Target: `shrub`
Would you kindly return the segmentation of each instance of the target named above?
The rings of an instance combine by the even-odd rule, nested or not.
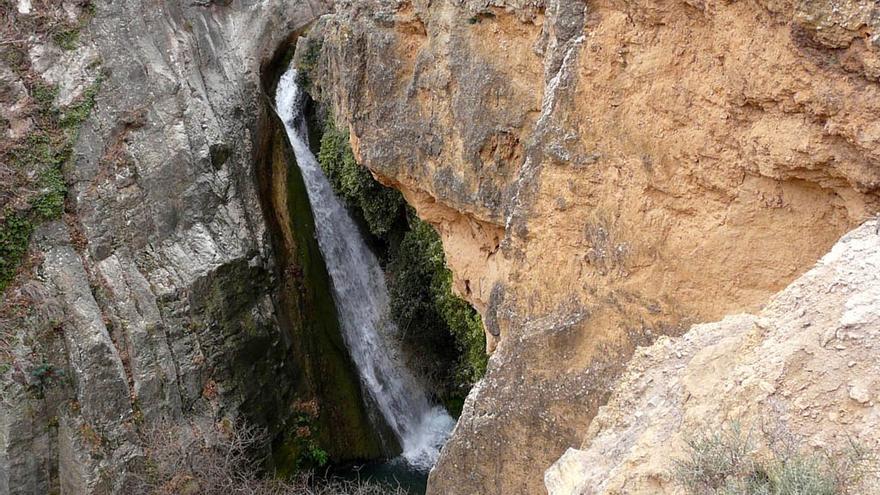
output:
[[[330,121],[325,127],[321,138],[318,160],[333,188],[349,207],[357,210],[363,217],[370,232],[380,238],[385,237],[402,214],[404,203],[402,196],[398,191],[383,186],[374,179],[368,170],[357,163],[350,147],[348,133],[339,130]]]
[[[453,398],[466,392],[485,372],[487,361],[485,350],[485,335],[479,314],[465,301],[455,295],[452,290],[452,274],[446,266],[444,254],[439,236],[431,225],[421,220],[411,211],[408,222],[409,228],[400,244],[392,254],[388,266],[391,316],[403,332],[403,343],[416,355],[414,361],[424,361],[425,346],[441,355],[427,362],[436,366],[435,374],[452,369],[452,374],[448,376],[435,376],[435,381],[446,382],[445,390],[440,391],[442,396]]]
[[[320,478],[308,472],[303,472],[288,480],[276,479],[264,476],[260,452],[265,452],[268,439],[266,431],[242,423],[225,422],[208,431],[167,423],[159,423],[143,434],[145,460],[132,474],[134,486],[126,493],[149,495],[195,494],[209,495],[405,495],[401,488],[364,480],[351,481],[334,478]]]
[[[842,452],[835,453],[825,450],[813,454],[800,448],[801,440],[789,435],[784,448],[779,448],[780,442],[775,438],[771,443],[770,456],[759,456],[756,452],[756,446],[751,433],[744,433],[738,424],[733,424],[728,430],[699,435],[687,439],[687,457],[675,462],[672,479],[690,495],[847,495],[862,484],[869,473],[876,472],[876,458],[869,452],[852,441]]]

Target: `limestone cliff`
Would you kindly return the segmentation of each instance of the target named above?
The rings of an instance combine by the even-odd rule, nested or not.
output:
[[[880,174],[878,7],[871,1],[551,1],[338,2],[335,14],[323,17],[300,46],[310,70],[311,93],[334,108],[337,122],[347,123],[358,159],[383,182],[400,188],[422,217],[439,229],[458,290],[483,313],[492,357],[486,377],[472,392],[458,425],[430,479],[430,494],[531,494],[543,491],[543,471],[569,447],[579,445],[635,347],[699,322],[758,307],[812,265],[838,238],[877,211]]]
[[[284,468],[292,467],[297,441],[318,441],[334,458],[369,457],[380,454],[362,407],[356,379],[335,326],[328,289],[302,278],[323,267],[308,232],[309,212],[287,202],[288,166],[283,133],[277,141],[261,78],[276,49],[329,8],[325,2],[99,1],[3,2],[0,77],[3,89],[2,150],[19,141],[27,159],[0,164],[4,182],[9,177],[26,182],[50,158],[62,168],[60,188],[67,196],[40,196],[44,189],[2,185],[0,225],[2,268],[16,275],[0,302],[0,494],[45,494],[132,493],[133,472],[143,472],[145,435],[154,427],[218,434],[240,418],[270,430]],[[11,218],[49,219],[36,228],[20,267],[12,264],[22,249],[10,245]],[[66,136],[71,148],[55,158],[42,150]],[[325,396],[350,402],[334,410],[314,401]],[[40,126],[47,122],[66,125],[74,116],[76,124],[52,134]],[[277,185],[275,192],[259,190],[266,183]],[[50,212],[43,198],[58,199]]]

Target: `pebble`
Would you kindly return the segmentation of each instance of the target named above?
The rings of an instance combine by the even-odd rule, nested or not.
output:
[[[871,398],[870,394],[867,389],[862,386],[858,384],[851,384],[849,388],[849,397],[860,404],[864,405],[869,403]]]

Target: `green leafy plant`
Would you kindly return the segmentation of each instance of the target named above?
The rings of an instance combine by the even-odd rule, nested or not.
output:
[[[452,287],[452,273],[446,266],[441,240],[431,225],[421,220],[411,211],[408,220],[409,229],[389,262],[390,282],[390,311],[397,324],[417,340],[437,340],[430,336],[451,336],[454,344],[454,373],[451,379],[456,388],[468,387],[481,378],[485,372],[488,359],[485,352],[485,335],[479,314],[465,301],[454,294]],[[408,332],[416,332],[415,336]]]
[[[404,202],[401,194],[396,190],[382,186],[372,176],[368,170],[357,163],[350,147],[348,133],[339,130],[331,121],[325,127],[321,138],[318,161],[330,181],[333,188],[343,199],[349,207],[356,209],[363,217],[370,232],[377,237],[383,237],[387,235],[403,213]]]

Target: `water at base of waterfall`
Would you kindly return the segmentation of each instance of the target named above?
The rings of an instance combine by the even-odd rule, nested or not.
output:
[[[393,338],[398,329],[387,318],[389,298],[383,271],[342,202],[335,194],[308,145],[306,122],[303,113],[304,97],[296,82],[296,71],[291,67],[279,80],[276,95],[276,109],[284,124],[307,190],[315,222],[318,243],[331,279],[333,292],[344,340],[358,372],[364,392],[372,398],[382,417],[394,433],[403,451],[401,456],[412,469],[425,473],[436,463],[440,449],[454,427],[454,421],[442,406],[432,404],[427,393],[401,360]]]
[[[327,474],[347,480],[356,480],[380,482],[395,487],[400,487],[407,493],[411,495],[424,495],[427,489],[427,472],[413,468],[409,463],[399,457],[385,462],[378,462],[340,466],[338,466]]]

